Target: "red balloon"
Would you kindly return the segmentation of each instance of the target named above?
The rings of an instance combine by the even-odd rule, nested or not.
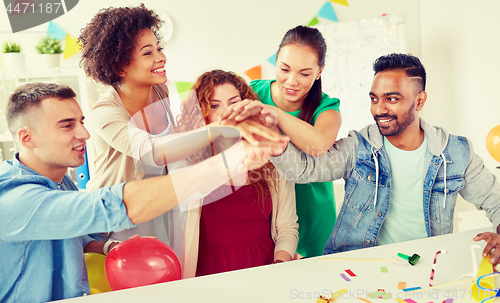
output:
[[[175,253],[169,246],[155,238],[135,237],[122,242],[115,247],[107,256],[105,262],[105,271],[108,282],[112,290],[117,290],[130,288],[177,280],[181,279],[181,268],[179,260]]]

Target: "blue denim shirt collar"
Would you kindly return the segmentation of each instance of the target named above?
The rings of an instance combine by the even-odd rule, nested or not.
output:
[[[42,179],[49,187],[53,189],[68,190],[78,190],[78,187],[74,183],[71,178],[67,175],[64,176],[61,183],[54,181],[49,178],[42,175],[22,163],[19,159],[19,153],[15,153],[14,158],[7,161],[14,167],[19,169],[22,175],[26,176],[30,176],[30,178],[36,177],[38,179]]]

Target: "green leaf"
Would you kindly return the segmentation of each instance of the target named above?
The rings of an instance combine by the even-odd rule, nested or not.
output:
[[[63,51],[62,46],[59,40],[56,40],[54,36],[45,36],[40,39],[38,44],[35,47],[38,53],[41,54],[61,54]]]
[[[11,42],[5,42],[2,48],[3,53],[20,53],[21,51],[21,45],[17,43]]]

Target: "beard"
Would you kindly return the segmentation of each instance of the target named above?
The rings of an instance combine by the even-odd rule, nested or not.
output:
[[[410,125],[414,122],[415,118],[414,108],[416,107],[414,103],[411,108],[403,116],[399,117],[395,115],[379,115],[373,116],[376,122],[379,130],[382,135],[387,137],[390,136],[394,136],[399,134],[403,132]],[[388,126],[382,126],[378,123],[380,118],[390,119],[394,119],[396,125]]]

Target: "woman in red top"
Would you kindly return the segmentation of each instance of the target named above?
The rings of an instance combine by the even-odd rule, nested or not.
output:
[[[298,240],[298,229],[293,185],[280,178],[273,164],[269,163],[258,170],[249,172],[246,180],[241,187],[235,186],[233,180],[219,188],[204,199],[202,208],[190,209],[187,220],[185,253],[183,257],[184,267],[184,277],[199,276],[292,260]],[[194,85],[191,97],[183,103],[181,115],[177,119],[180,131],[189,131],[211,123],[231,105],[244,99],[256,100],[256,95],[242,78],[233,73],[220,70],[213,70],[200,76]],[[191,157],[189,161],[193,164],[223,151],[233,142],[214,144]]]

